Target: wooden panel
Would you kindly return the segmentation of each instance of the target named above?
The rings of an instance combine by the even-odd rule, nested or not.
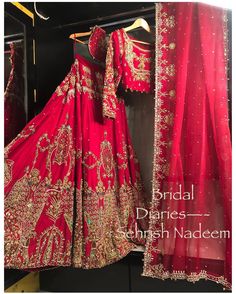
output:
[[[5,292],[38,292],[40,288],[39,285],[39,273],[31,273],[29,274],[17,282],[7,289],[6,288]]]

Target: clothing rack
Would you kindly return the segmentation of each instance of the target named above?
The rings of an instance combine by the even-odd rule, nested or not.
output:
[[[18,39],[20,40],[14,40],[5,42],[5,43],[3,44],[8,45],[12,43],[20,43],[24,40],[22,39]]]
[[[4,37],[4,41],[5,45],[7,45],[13,42],[15,43],[19,43],[23,41],[24,39],[24,34],[22,33],[16,33],[18,34],[13,34],[5,36]]]
[[[118,25],[134,21],[138,18],[137,17],[133,17],[133,18],[126,19],[124,20],[116,21],[112,22],[99,25],[99,27],[109,27]],[[142,15],[138,16],[141,18],[145,18],[146,19],[154,17],[155,15],[153,12],[152,14]],[[89,28],[92,29],[92,27]]]
[[[24,34],[22,33],[18,33],[16,34],[12,34],[4,36],[4,41],[9,41],[13,39],[16,40],[20,39],[21,41],[24,37]]]
[[[93,19],[76,22],[57,26],[51,28],[54,30],[67,28],[75,26],[90,25],[92,24],[93,26],[97,24],[101,27],[107,27],[116,25],[129,22],[136,19],[138,15],[138,17],[149,18],[154,17],[154,13],[150,14],[144,14],[146,13],[155,10],[155,6],[139,9],[116,14],[103,17],[98,17]],[[131,15],[136,15],[136,17],[115,21],[108,23],[106,23],[101,25],[98,23],[104,22],[108,22],[106,21],[122,18],[124,18],[128,16],[133,16]]]

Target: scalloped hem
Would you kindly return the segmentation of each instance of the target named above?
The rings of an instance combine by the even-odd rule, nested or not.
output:
[[[147,268],[146,269],[144,265],[144,270],[142,274],[142,276],[154,278],[158,278],[164,280],[168,279],[175,280],[186,280],[190,282],[194,283],[202,279],[208,280],[218,283],[216,284],[220,284],[228,290],[231,290],[231,285],[224,276],[215,276],[203,270],[197,273],[198,272],[193,272],[189,274],[188,274],[184,271],[172,271],[174,272],[165,271],[164,268],[163,264],[157,264],[159,265],[151,266],[147,266]]]

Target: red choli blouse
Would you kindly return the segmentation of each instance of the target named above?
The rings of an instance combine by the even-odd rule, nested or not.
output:
[[[103,115],[108,117],[115,118],[116,114],[117,96],[116,92],[119,84],[121,82],[124,89],[134,90],[140,92],[144,92],[149,93],[153,91],[154,85],[151,72],[153,67],[152,60],[152,50],[144,48],[143,46],[134,42],[127,34],[123,28],[112,32],[108,44],[108,49],[106,59],[106,67],[104,83],[103,98]]]

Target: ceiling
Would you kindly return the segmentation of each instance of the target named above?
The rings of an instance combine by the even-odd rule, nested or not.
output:
[[[92,19],[96,19],[101,17],[105,17],[129,11],[137,10],[137,14],[142,14],[144,8],[152,7],[155,4],[151,2],[37,2],[37,8],[38,12],[45,16],[49,17],[49,20],[46,21],[42,20],[38,17],[36,19],[36,23],[40,26],[55,27],[63,25],[68,24],[87,21]],[[33,2],[20,2],[30,10],[34,13],[34,7]]]

